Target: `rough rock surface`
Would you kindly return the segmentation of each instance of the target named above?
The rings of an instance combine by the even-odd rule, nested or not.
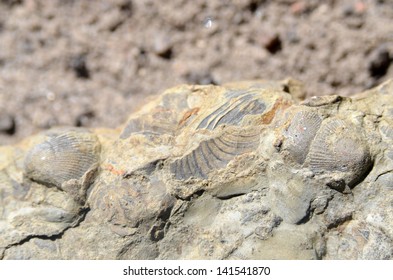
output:
[[[302,83],[289,79],[280,82],[256,81],[227,84],[223,86],[179,86],[166,91],[130,117],[124,126],[116,130],[109,129],[57,128],[28,138],[16,145],[0,147],[0,255],[2,259],[393,259],[393,81],[389,81],[371,90],[350,97],[324,96],[303,100]]]

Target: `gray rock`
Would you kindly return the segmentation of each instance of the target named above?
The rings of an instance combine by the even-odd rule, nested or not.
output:
[[[55,129],[26,139],[17,145],[0,147],[0,258],[5,259],[393,259],[393,125],[393,82],[389,81],[369,91],[347,98],[336,96],[314,98],[302,101],[302,85],[289,79],[281,82],[259,81],[235,83],[222,86],[181,86],[168,90],[133,115],[121,129],[97,129],[89,131],[72,128]],[[49,163],[43,156],[53,157]]]

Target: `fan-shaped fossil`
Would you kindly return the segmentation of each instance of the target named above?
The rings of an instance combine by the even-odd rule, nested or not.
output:
[[[308,167],[316,174],[342,174],[335,179],[347,185],[351,186],[361,179],[370,167],[371,161],[370,153],[361,131],[348,121],[335,117],[331,117],[323,120],[317,111],[304,111],[302,107],[302,110],[294,114],[291,118],[290,126],[282,132],[285,138],[283,146],[289,153],[290,157],[296,162],[304,167]]]
[[[177,179],[187,179],[190,177],[203,178],[207,178],[209,173],[213,170],[224,168],[228,163],[231,160],[237,156],[255,150],[259,144],[259,132],[251,129],[239,129],[233,128],[227,130],[221,135],[205,141],[202,141],[198,147],[190,153],[172,163],[171,166],[171,171],[175,174]]]
[[[163,134],[173,134],[177,126],[177,122],[176,118],[177,114],[172,110],[167,109],[160,107],[159,108],[155,108],[154,113],[147,114],[141,117],[132,119],[129,120],[120,137],[123,139],[127,138],[131,135],[137,133],[158,135]]]
[[[291,123],[287,130],[284,133],[287,139],[285,142],[285,146],[295,161],[299,163],[299,164],[303,164],[307,156],[310,145],[316,134],[321,124],[322,119],[316,112],[312,111],[300,111],[294,115]]]
[[[86,130],[76,129],[55,131],[48,134],[48,139],[44,142],[36,145],[29,151],[25,159],[24,168],[26,176],[33,180],[47,185],[51,185],[59,187],[64,183],[72,179],[79,179],[90,169],[98,164],[99,159],[100,145],[97,136]]]
[[[229,91],[224,95],[229,100],[223,104],[217,109],[210,114],[202,120],[197,129],[204,128],[211,130],[222,124],[236,124],[242,121],[243,118],[247,115],[253,115],[262,114],[266,108],[266,106],[259,96],[255,94],[242,91]]]
[[[346,173],[345,182],[350,186],[357,182],[365,173],[369,168],[371,164],[371,157],[366,143],[362,136],[362,134],[349,123],[337,118],[331,118],[324,121],[315,138],[311,145],[308,157],[310,167],[315,173],[330,172],[339,172]]]

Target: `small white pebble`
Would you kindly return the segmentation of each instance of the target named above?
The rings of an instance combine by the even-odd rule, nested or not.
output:
[[[54,92],[50,91],[48,91],[46,95],[46,98],[50,101],[54,101],[56,98],[56,94]]]
[[[211,28],[213,25],[214,20],[210,17],[207,17],[203,22],[204,27],[207,28]]]

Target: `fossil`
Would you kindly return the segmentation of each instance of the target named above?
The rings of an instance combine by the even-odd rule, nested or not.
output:
[[[392,207],[393,141],[393,81],[388,81],[373,89],[350,97],[328,96],[301,100],[305,96],[301,83],[291,79],[281,81],[249,81],[216,86],[182,85],[165,91],[131,115],[125,124],[117,129],[56,128],[30,137],[15,145],[0,147],[0,257],[4,259],[28,258],[139,259],[349,259],[367,258],[391,259],[393,255]]]
[[[286,138],[285,145],[287,149],[296,162],[303,164],[307,156],[311,143],[315,136],[322,122],[322,118],[314,111],[300,111],[292,117],[291,124],[284,134]]]
[[[36,145],[29,150],[24,161],[24,170],[27,177],[38,182],[56,186],[60,188],[62,184],[72,179],[78,180],[90,169],[98,165],[99,159],[100,145],[97,137],[93,134],[86,130],[80,129],[64,129],[66,130],[50,131],[47,134],[47,139],[43,142]]]
[[[346,173],[350,173],[349,177],[346,181],[351,186],[361,179],[361,178],[369,168],[371,164],[371,158],[367,144],[362,135],[362,132],[354,128],[353,124],[344,122],[339,119],[331,118],[323,123],[322,127],[318,132],[315,139],[311,145],[309,155],[309,163],[312,170],[317,173],[320,172],[332,172],[336,171]]]
[[[229,130],[228,128],[223,134],[205,141],[201,142],[199,146],[194,150],[180,159],[177,160],[171,164],[171,170],[178,179],[187,179],[191,177],[202,178],[207,178],[210,171],[216,169],[223,168],[234,158],[239,155],[253,151],[259,146],[259,135],[258,131],[252,130],[250,131],[238,129]]]

